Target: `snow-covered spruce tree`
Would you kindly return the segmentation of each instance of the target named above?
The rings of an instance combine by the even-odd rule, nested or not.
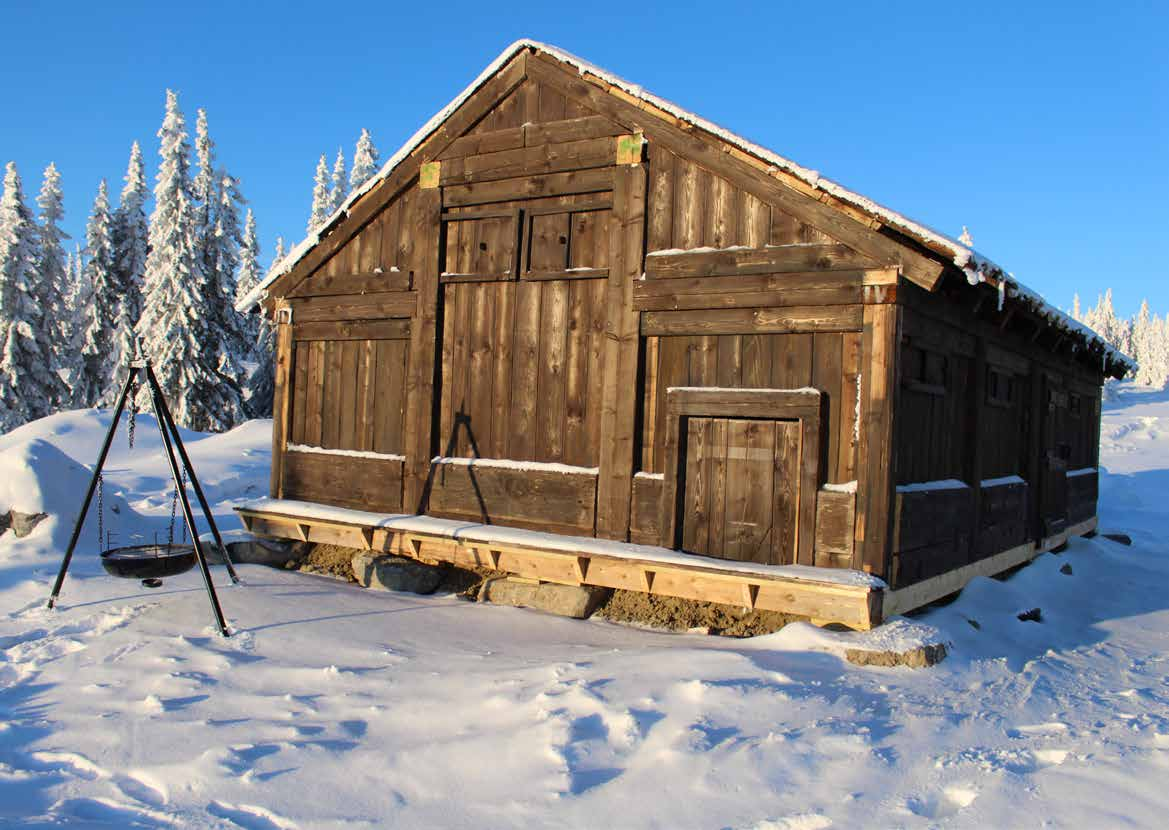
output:
[[[357,148],[353,152],[353,168],[350,172],[350,188],[353,192],[367,181],[374,173],[378,172],[378,147],[373,146],[373,139],[369,134],[368,130],[362,129]]]
[[[278,236],[276,240],[273,259],[269,267],[269,271],[274,268],[283,261],[287,254],[284,238],[282,236]]]
[[[145,304],[137,328],[145,355],[151,359],[160,383],[177,422],[192,429],[207,431],[229,429],[244,417],[242,395],[237,379],[220,372],[228,350],[220,326],[223,295],[218,283],[204,272],[198,238],[190,169],[188,136],[176,94],[168,89],[164,121],[159,131],[161,163],[154,192],[155,208],[151,218]]]
[[[368,130],[363,128],[360,136],[357,142],[349,178],[349,187],[351,191],[357,189],[379,170],[379,155]]]
[[[61,393],[59,377],[50,369],[50,333],[47,329],[45,310],[34,290],[39,279],[38,268],[40,260],[37,228],[31,212],[25,203],[21,181],[15,163],[10,161],[6,167],[2,194],[0,198],[0,430],[6,432],[28,421],[50,414]]]
[[[346,162],[342,151],[339,147],[331,175],[330,206],[330,213],[335,212],[344,202],[348,193],[348,184],[346,178]]]
[[[228,347],[221,365],[221,372],[236,378],[242,390],[247,384],[247,364],[254,360],[255,332],[249,319],[235,310],[235,304],[238,293],[237,273],[241,264],[241,250],[243,243],[239,213],[239,207],[246,202],[239,190],[237,180],[220,170],[217,193],[218,203],[214,236],[215,252],[213,263],[222,300],[220,306],[221,326]]]
[[[88,304],[89,312],[81,351],[82,371],[74,392],[80,406],[93,406],[102,403],[128,357],[118,351],[125,346],[118,336],[118,327],[121,321],[124,301],[121,285],[114,267],[114,254],[112,236],[112,219],[109,202],[107,184],[104,179],[100,182],[86,230],[86,248],[88,260],[85,266],[85,277],[92,287],[92,298]]]
[[[148,191],[140,145],[135,141],[132,146],[119,206],[113,216],[112,232],[113,248],[113,262],[118,284],[123,288],[126,316],[132,326],[136,324],[142,310],[145,268],[149,249],[149,229],[145,209]],[[133,332],[119,332],[119,339],[125,343],[133,342]]]
[[[322,226],[331,213],[331,178],[325,155],[321,154],[315,172],[310,216],[307,227],[308,233],[312,233]]]
[[[273,363],[274,334],[270,322],[261,314],[247,314],[247,318],[253,337],[253,358],[255,365],[249,378],[245,397],[250,417],[270,417],[274,390]],[[254,217],[249,208],[246,216],[244,232],[240,252],[240,261],[236,300],[240,301],[250,293],[260,281],[261,275],[259,263],[259,244]]]
[[[50,368],[59,380],[53,400],[54,408],[70,408],[78,404],[72,393],[74,382],[81,369],[80,357],[74,349],[77,331],[82,322],[75,318],[75,312],[84,312],[69,306],[70,280],[66,268],[66,256],[62,241],[71,238],[60,226],[64,213],[60,174],[53,162],[44,171],[42,187],[36,201],[40,210],[38,276],[30,288],[43,310],[49,345]]]

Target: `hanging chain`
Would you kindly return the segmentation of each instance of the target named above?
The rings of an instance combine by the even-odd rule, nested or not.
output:
[[[181,475],[182,487],[184,495],[186,494],[187,478],[187,471],[185,465],[182,468]],[[184,516],[184,522],[181,526],[181,542],[186,545],[187,541],[187,527]]]
[[[130,407],[128,428],[127,432],[128,438],[128,445],[130,449],[134,448],[136,422],[136,417],[138,409],[137,397],[138,393],[137,370],[132,368],[132,375],[130,395]]]
[[[97,509],[98,518],[99,554],[105,551],[104,527],[103,522],[104,509],[103,505],[104,499],[104,478],[99,471],[97,481],[98,486]]]
[[[178,485],[176,487],[172,501],[172,508],[169,528],[168,533],[168,541],[167,545],[168,549],[172,546],[175,526],[177,506],[179,495]]]

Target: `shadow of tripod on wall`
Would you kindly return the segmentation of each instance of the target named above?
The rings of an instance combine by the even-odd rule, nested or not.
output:
[[[464,410],[465,404],[461,404],[454,416],[454,421],[442,458],[451,458],[457,446],[460,429],[464,429],[472,452],[471,459],[482,459],[473,430],[470,416]],[[445,468],[440,473],[443,477],[440,481],[445,484],[446,466],[431,462],[428,475],[415,511],[419,515],[425,514],[427,509],[436,474],[440,466]],[[467,464],[467,470],[471,486],[476,498],[481,524],[491,524],[491,520],[473,464]]]

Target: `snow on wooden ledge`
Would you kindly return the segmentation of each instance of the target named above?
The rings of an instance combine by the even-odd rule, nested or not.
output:
[[[966,489],[970,488],[966,483],[955,479],[940,480],[914,483],[903,485],[898,485],[896,489],[898,493],[911,493],[931,491]]]
[[[985,489],[1000,486],[1026,484],[1026,480],[1017,475],[1008,476],[982,480],[980,483],[981,488]]]
[[[489,468],[536,472],[544,472],[568,475],[578,475],[597,476],[599,472],[599,467],[585,467],[553,462],[520,461],[507,459],[452,457],[435,456],[431,460],[432,464],[458,466],[466,466],[474,468]]]
[[[1098,468],[1094,467],[1086,467],[1066,472],[1066,476],[1070,478],[1075,477],[1098,474]]]
[[[734,573],[748,574],[849,587],[880,589],[887,584],[877,577],[859,571],[801,565],[768,565],[719,559],[652,546],[585,537],[566,536],[544,532],[410,514],[384,514],[293,500],[263,498],[240,504],[234,509],[286,517],[291,521],[297,519],[314,520],[407,533],[422,533],[446,537],[459,542],[524,546],[573,554],[594,555],[687,567],[700,567]]]
[[[667,392],[684,392],[691,393],[695,392],[716,393],[733,393],[737,395],[768,395],[780,392],[791,394],[810,395],[822,395],[821,389],[806,387],[788,389],[768,388],[740,388],[709,386],[667,386]]]
[[[289,452],[312,454],[317,454],[394,461],[405,461],[405,456],[401,454],[392,454],[364,451],[327,448],[316,446],[288,443],[285,450]]]

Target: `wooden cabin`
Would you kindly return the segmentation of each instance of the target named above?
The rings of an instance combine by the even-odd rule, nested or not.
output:
[[[968,248],[553,47],[523,40],[513,45],[283,262],[241,307],[259,306],[278,326],[271,496],[239,510],[254,533],[384,550],[432,561],[484,565],[531,579],[614,587],[796,613],[862,628],[955,591],[972,577],[1004,571],[1095,527],[1101,386],[1105,376],[1124,374],[1128,360]]]

